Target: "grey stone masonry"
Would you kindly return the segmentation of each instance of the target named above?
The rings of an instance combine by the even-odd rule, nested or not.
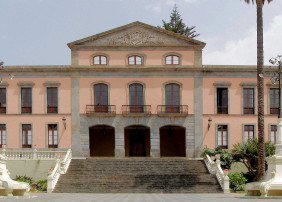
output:
[[[195,138],[194,133],[195,129],[194,124],[194,115],[190,115],[186,117],[160,117],[156,115],[152,115],[148,117],[125,117],[121,115],[117,115],[114,117],[89,117],[81,113],[80,118],[80,139],[79,141],[81,145],[81,156],[88,157],[90,153],[89,150],[89,127],[97,125],[106,125],[111,126],[115,128],[115,158],[121,158],[125,157],[124,138],[124,128],[128,126],[135,125],[139,125],[146,126],[150,128],[150,132],[151,152],[150,157],[160,157],[160,146],[159,129],[164,126],[169,125],[175,125],[185,127],[186,131],[186,157],[195,157],[195,151],[194,153],[195,143]]]

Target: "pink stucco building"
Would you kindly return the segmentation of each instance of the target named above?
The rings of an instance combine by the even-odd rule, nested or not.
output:
[[[202,65],[202,53],[205,43],[139,22],[136,22],[67,44],[71,50],[71,65],[61,66],[6,66],[2,73],[3,78],[0,87],[0,144],[6,144],[8,148],[32,148],[35,144],[39,149],[48,148],[52,149],[65,148],[72,144],[74,156],[80,157],[101,156],[129,157],[134,156],[160,157],[173,156],[199,157],[204,145],[212,148],[218,146],[229,149],[234,144],[257,136],[257,111],[256,66],[238,66]],[[265,128],[266,140],[275,141],[278,100],[278,93],[277,86],[272,86],[266,77],[265,82]],[[14,80],[9,80],[9,74],[15,75]]]

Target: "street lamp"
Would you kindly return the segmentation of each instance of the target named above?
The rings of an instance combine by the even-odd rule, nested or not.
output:
[[[268,61],[273,65],[277,65],[278,66],[278,70],[274,72],[274,74],[271,79],[272,84],[274,85],[278,80],[278,86],[279,92],[278,99],[279,97],[278,106],[278,118],[281,118],[281,88],[280,84],[281,84],[282,65],[282,55],[278,55],[276,58],[272,58]]]

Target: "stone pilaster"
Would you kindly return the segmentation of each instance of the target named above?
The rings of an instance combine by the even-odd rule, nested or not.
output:
[[[203,147],[203,78],[201,77],[195,77],[194,84],[194,103],[195,123],[195,130],[194,134],[195,138],[195,157],[200,157]]]

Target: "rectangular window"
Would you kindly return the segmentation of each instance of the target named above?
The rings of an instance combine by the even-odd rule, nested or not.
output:
[[[252,88],[244,88],[243,90],[243,94],[244,110],[244,114],[254,114],[254,89]]]
[[[22,148],[31,148],[32,144],[32,137],[31,124],[22,124]]]
[[[278,114],[279,98],[279,89],[275,88],[271,88],[270,91],[270,114]]]
[[[0,113],[6,113],[6,88],[0,88]]]
[[[0,148],[2,148],[2,145],[6,145],[7,144],[7,140],[6,125],[4,124],[0,124]]]
[[[32,99],[31,88],[21,88],[21,113],[32,113]]]
[[[276,144],[276,138],[277,130],[277,126],[275,125],[271,125],[270,136],[270,141],[275,144]]]
[[[228,88],[217,88],[217,114],[228,114]]]
[[[250,139],[254,139],[255,135],[254,137],[254,125],[245,125],[244,128],[244,141],[246,142]]]
[[[228,134],[227,125],[218,125],[217,132],[217,145],[221,147],[223,149],[228,149]]]
[[[56,87],[48,87],[47,90],[47,113],[58,113],[58,88]]]
[[[48,124],[48,148],[57,148],[58,146],[58,135],[57,124]]]

